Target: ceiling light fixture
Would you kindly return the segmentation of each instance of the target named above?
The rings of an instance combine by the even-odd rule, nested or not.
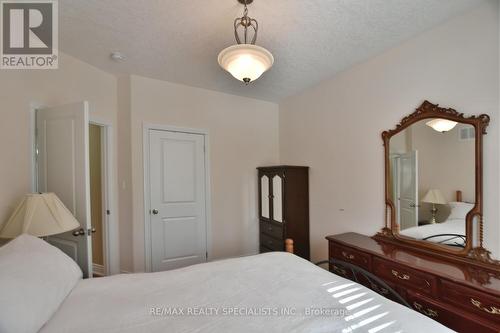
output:
[[[271,68],[274,62],[274,57],[269,51],[262,47],[255,45],[258,32],[258,21],[248,16],[248,10],[247,5],[253,2],[253,0],[237,0],[244,5],[244,12],[242,17],[234,19],[234,33],[237,44],[229,47],[221,51],[218,57],[218,61],[219,65],[237,79],[247,84],[259,78],[263,73]],[[242,34],[242,39],[240,36],[240,29]]]
[[[115,61],[118,62],[124,61],[126,60],[126,56],[122,53],[118,51],[117,51],[110,53],[110,58]]]
[[[443,133],[452,130],[457,124],[457,122],[445,119],[441,119],[439,117],[438,119],[434,119],[426,123],[426,125],[434,129],[435,131]]]

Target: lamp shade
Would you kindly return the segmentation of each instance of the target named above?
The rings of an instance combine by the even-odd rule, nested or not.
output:
[[[0,238],[14,238],[21,234],[25,233],[39,237],[52,235],[66,232],[80,227],[79,223],[68,209],[64,205],[58,197],[53,193],[45,193],[39,194],[34,193],[27,194],[6,223],[0,229]]]
[[[237,44],[229,47],[221,51],[218,57],[218,61],[219,65],[237,79],[246,83],[248,83],[257,79],[266,71],[271,68],[274,62],[274,57],[269,51],[262,47],[250,44]]]
[[[445,119],[434,119],[426,123],[426,125],[434,129],[435,131],[444,133],[445,132],[452,130],[457,124],[457,122]]]
[[[447,202],[440,190],[436,189],[430,189],[421,201],[426,203],[439,204],[447,204]]]

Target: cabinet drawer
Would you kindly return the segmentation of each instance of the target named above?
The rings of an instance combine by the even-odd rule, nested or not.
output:
[[[436,279],[431,275],[411,269],[405,266],[383,260],[378,258],[374,258],[373,265],[373,273],[383,279],[394,283],[397,285],[401,285],[414,290],[430,295],[435,294],[436,286]]]
[[[330,256],[337,259],[353,264],[366,270],[370,271],[370,263],[371,259],[370,255],[361,252],[348,247],[345,247],[341,245],[335,244],[330,244]]]
[[[491,333],[498,332],[499,327],[496,327],[485,322],[478,318],[472,317],[467,313],[452,308],[447,304],[441,303],[414,292],[408,290],[407,298],[410,305],[414,310],[423,314],[458,332],[468,333],[472,332]]]
[[[260,232],[268,235],[273,237],[277,239],[283,239],[283,227],[267,221],[262,221],[261,219],[260,224]]]
[[[282,240],[276,239],[270,236],[263,233],[260,233],[260,246],[263,246],[273,251],[284,251],[284,241]]]
[[[495,297],[487,294],[482,293],[471,288],[455,284],[455,283],[444,280],[442,282],[442,298],[457,306],[462,308],[469,312],[473,313],[493,321],[500,323],[500,298]]]

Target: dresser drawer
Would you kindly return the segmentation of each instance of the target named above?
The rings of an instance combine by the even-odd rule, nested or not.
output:
[[[353,280],[354,280],[354,277],[350,269],[339,264],[329,264],[329,271],[335,274],[348,279]]]
[[[436,278],[432,275],[411,269],[405,266],[377,258],[374,258],[373,265],[373,273],[383,279],[394,283],[397,285],[401,285],[414,290],[430,295],[434,295],[437,285]]]
[[[273,237],[277,239],[283,239],[283,227],[267,221],[262,221],[261,219],[260,224],[260,232],[268,235]]]
[[[370,263],[371,259],[370,255],[361,252],[351,248],[347,247],[335,243],[330,245],[329,253],[331,257],[353,264],[366,270],[370,272]]]
[[[474,289],[455,284],[455,283],[444,280],[442,282],[441,298],[455,305],[464,309],[469,312],[473,313],[493,321],[500,323],[500,298],[479,292]]]
[[[280,239],[276,239],[270,236],[263,233],[260,233],[260,245],[261,247],[265,247],[273,251],[284,251],[284,241]]]
[[[348,279],[359,283],[374,291],[379,294],[396,302],[400,303],[400,300],[391,293],[391,291],[384,286],[378,283],[367,277],[361,273],[357,273],[355,279],[354,274],[350,268],[346,267],[341,264],[337,263],[329,263],[329,271],[335,274]],[[391,288],[399,295],[405,300],[406,295],[406,291],[404,288],[400,288],[392,282],[381,280]]]
[[[498,333],[500,327],[482,321],[478,318],[472,317],[467,313],[451,307],[445,303],[440,303],[412,291],[408,291],[407,298],[409,304],[414,310],[423,314],[460,333],[480,332],[483,333]]]

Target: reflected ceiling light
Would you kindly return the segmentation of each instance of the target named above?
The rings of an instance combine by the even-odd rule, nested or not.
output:
[[[434,119],[426,123],[426,125],[434,129],[435,131],[443,133],[452,130],[457,124],[457,122],[445,119]]]
[[[263,73],[271,68],[274,62],[274,57],[269,51],[262,47],[255,45],[258,31],[258,21],[248,16],[248,11],[247,4],[249,4],[254,0],[237,0],[244,5],[244,12],[242,17],[234,19],[234,33],[237,44],[229,47],[221,51],[218,56],[218,61],[219,65],[237,79],[247,84],[259,78]],[[249,35],[253,35],[251,39]],[[241,32],[242,38],[240,36]]]

